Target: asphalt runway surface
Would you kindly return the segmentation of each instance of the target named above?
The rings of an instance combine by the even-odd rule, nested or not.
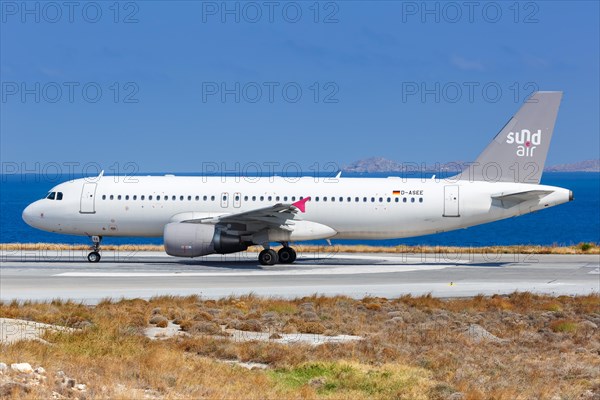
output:
[[[600,292],[600,255],[518,255],[496,254],[322,254],[300,253],[296,263],[291,265],[260,266],[254,253],[243,253],[226,256],[215,255],[196,259],[180,259],[153,252],[139,252],[135,253],[104,251],[100,263],[88,263],[86,259],[87,251],[65,251],[0,251],[0,300],[48,300],[56,298],[71,299],[93,304],[105,298],[148,298],[158,295],[184,295],[197,294],[206,298],[214,298],[252,293],[259,295],[292,298],[315,294],[330,295],[344,295],[356,298],[367,296],[398,297],[405,294],[420,295],[429,293],[438,297],[456,297],[513,293],[518,290],[555,295],[576,295]]]

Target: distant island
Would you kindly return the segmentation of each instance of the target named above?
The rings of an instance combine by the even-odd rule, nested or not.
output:
[[[458,172],[469,162],[461,161],[456,161],[434,164],[422,165],[421,163],[409,162],[401,163],[381,157],[372,157],[352,162],[352,163],[342,168],[342,172],[365,173],[398,172],[414,171],[415,169],[434,172]],[[543,171],[550,172],[600,172],[600,159],[588,160],[572,163],[555,165],[546,167]]]

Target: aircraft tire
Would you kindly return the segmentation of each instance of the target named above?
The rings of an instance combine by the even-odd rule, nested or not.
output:
[[[90,252],[87,257],[88,261],[93,263],[98,262],[100,261],[101,257],[99,253],[95,251],[91,252]]]
[[[274,250],[270,249],[265,249],[259,253],[259,260],[260,264],[265,265],[274,265],[279,261],[278,259],[278,255]]]

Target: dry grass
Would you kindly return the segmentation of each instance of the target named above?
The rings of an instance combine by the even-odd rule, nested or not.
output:
[[[317,245],[299,245],[294,247],[298,252],[307,254],[324,255],[340,253],[387,253],[410,254],[456,254],[460,253],[485,254],[600,254],[600,245],[593,243],[581,243],[576,245],[566,246],[555,245],[549,246],[525,245],[497,246],[408,246],[404,245],[392,246],[346,245],[321,246]],[[91,247],[85,244],[77,245],[54,243],[0,243],[0,250],[7,251],[25,251],[32,250],[55,251],[66,251],[87,250]],[[128,244],[126,245],[103,245],[102,250],[125,252],[164,251],[163,245],[144,245]],[[253,246],[248,249],[249,252],[259,252],[263,247]]]
[[[428,296],[405,296],[395,299],[372,297],[356,300],[345,297],[312,296],[289,300],[267,298],[251,295],[208,300],[195,296],[181,297],[163,296],[145,300],[105,300],[93,307],[67,301],[12,303],[0,303],[0,316],[26,319],[69,326],[81,326],[81,321],[89,321],[92,325],[75,334],[49,333],[44,338],[53,345],[25,342],[0,346],[0,362],[25,362],[45,367],[51,375],[60,369],[88,386],[87,398],[139,398],[147,394],[159,398],[300,398],[370,399],[374,398],[445,399],[455,392],[462,392],[466,399],[517,399],[586,398],[594,394],[600,397],[600,333],[600,295],[554,297],[525,293],[444,300]],[[286,345],[274,342],[236,341],[225,335],[214,335],[211,328],[235,322],[273,333],[312,331],[317,326],[332,334],[355,334],[364,337],[362,341],[333,343],[316,346],[300,343]],[[140,333],[157,314],[188,325],[188,335],[153,342]],[[248,370],[218,362],[222,359],[266,363],[271,367],[267,370]],[[474,323],[503,340],[474,340],[468,333]],[[42,387],[22,396],[26,398],[48,398]]]

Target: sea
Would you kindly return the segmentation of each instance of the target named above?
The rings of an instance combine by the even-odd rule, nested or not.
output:
[[[333,244],[361,244],[381,246],[410,245],[449,246],[461,246],[472,247],[496,245],[575,245],[581,243],[600,243],[600,173],[576,172],[548,172],[543,174],[542,183],[569,189],[574,192],[574,201],[530,214],[460,230],[411,238],[383,240],[332,240]],[[21,218],[22,211],[28,204],[45,196],[58,182],[55,176],[45,176],[38,174],[20,174],[18,175],[0,175],[0,243],[33,243],[37,242],[75,244],[89,244],[88,238],[79,236],[63,235],[41,231],[28,226]],[[115,238],[105,237],[102,244],[162,244],[162,238]],[[401,176],[393,173],[375,173],[369,174],[347,173],[343,176],[360,178],[371,177]],[[309,243],[325,243],[325,241],[314,241]],[[154,173],[161,176],[166,173]]]

